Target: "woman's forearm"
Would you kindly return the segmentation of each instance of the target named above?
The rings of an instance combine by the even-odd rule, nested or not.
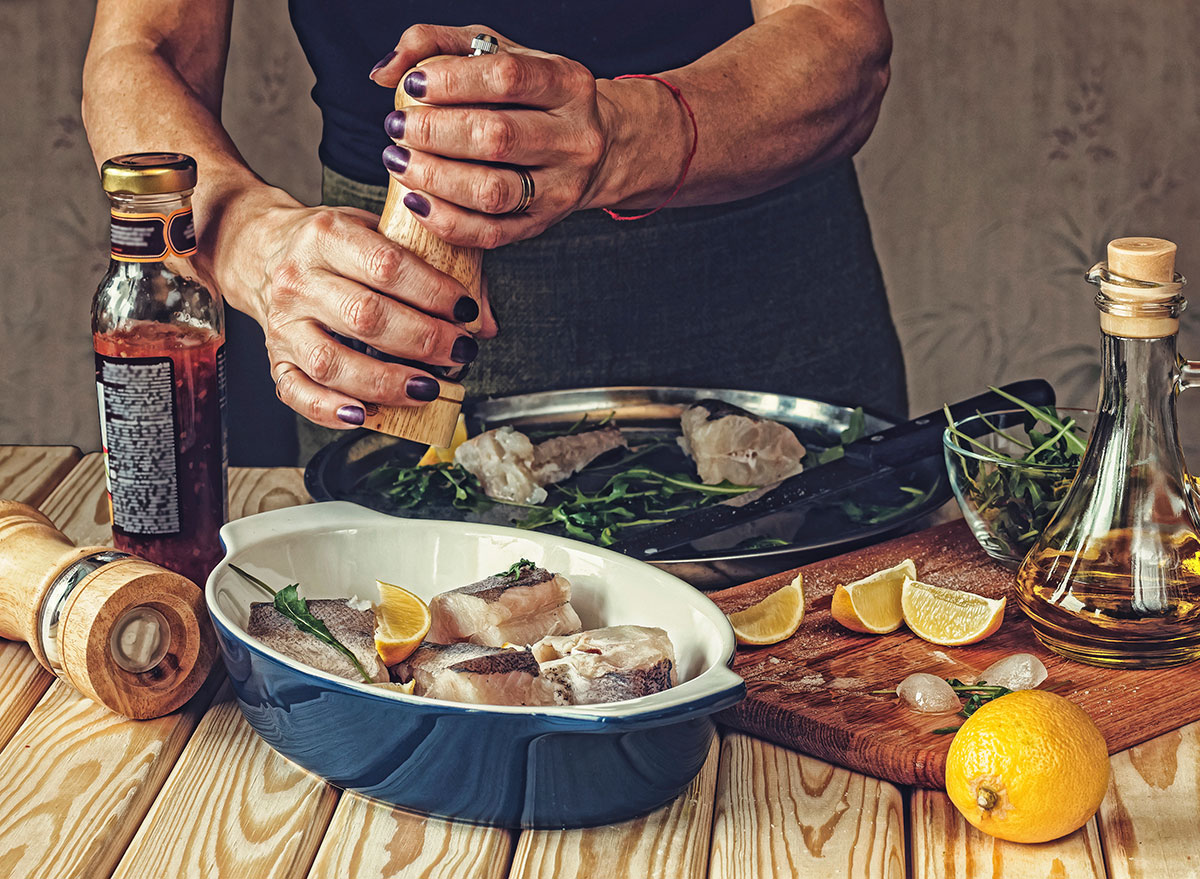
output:
[[[783,184],[825,163],[853,154],[866,140],[874,126],[888,80],[891,39],[881,1],[809,0],[785,5],[761,3],[757,23],[690,65],[661,73],[680,89],[696,116],[700,139],[685,184],[672,202],[673,206],[715,203],[747,197]],[[610,145],[590,201],[592,207],[645,208],[659,203],[674,188],[692,141],[691,123],[666,87],[649,80],[600,81],[601,112],[610,131]]]
[[[121,0],[103,0],[98,5],[95,25],[84,68],[82,113],[96,164],[121,153],[155,150],[183,151],[197,160],[200,180],[192,198],[201,246],[194,262],[238,309],[257,315],[262,311],[251,295],[262,286],[256,279],[239,277],[239,261],[223,258],[233,242],[234,215],[278,205],[297,205],[287,194],[262,182],[247,166],[219,120],[231,9],[230,0],[203,0],[181,4],[173,11],[168,4]]]

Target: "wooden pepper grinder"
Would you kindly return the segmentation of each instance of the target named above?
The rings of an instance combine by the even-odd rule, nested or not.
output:
[[[392,176],[378,229],[381,233],[441,271],[458,280],[481,308],[481,249],[450,245],[423,227],[403,204],[403,199],[411,191]],[[442,447],[450,446],[465,392],[461,384],[439,377],[440,393],[436,399],[421,407],[390,407],[367,404],[364,426],[377,431],[415,441]],[[402,110],[420,103],[404,92],[403,77],[395,93],[395,110]],[[496,51],[495,38],[480,36],[474,41],[475,55]],[[464,325],[468,332],[477,333],[482,326],[481,318]]]
[[[215,656],[215,640],[201,590],[188,579],[139,558],[102,546],[77,547],[37,510],[17,502],[0,500],[0,637],[27,642],[41,665],[88,697],[129,718],[146,719],[164,715],[183,705],[206,680]]]

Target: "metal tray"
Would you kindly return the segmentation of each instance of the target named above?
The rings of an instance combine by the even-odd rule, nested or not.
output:
[[[761,577],[876,541],[884,535],[905,529],[949,500],[950,492],[939,447],[936,454],[900,474],[900,480],[873,486],[871,498],[849,497],[841,500],[876,501],[898,494],[901,484],[927,492],[921,503],[882,523],[852,521],[838,505],[802,513],[780,513],[753,524],[753,531],[720,535],[654,564],[702,589],[715,589]],[[468,402],[464,409],[472,434],[508,424],[523,429],[565,429],[585,415],[601,416],[612,412],[618,425],[635,439],[678,435],[681,411],[700,399],[717,398],[791,427],[806,445],[833,446],[849,424],[853,409],[816,400],[759,392],[702,388],[654,387],[614,387],[553,391]],[[482,516],[443,510],[395,509],[384,496],[359,490],[359,482],[384,462],[415,463],[425,449],[423,445],[360,429],[319,450],[305,470],[305,486],[315,500],[349,500],[396,516],[425,518],[450,516],[500,522],[516,509],[502,505]],[[736,543],[749,536],[786,538],[791,546],[765,549],[736,549]],[[892,424],[885,419],[867,412],[866,429],[873,432]]]

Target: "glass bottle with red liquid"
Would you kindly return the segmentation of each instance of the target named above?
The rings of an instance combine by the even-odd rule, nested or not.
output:
[[[111,203],[111,263],[93,301],[92,324],[103,448],[115,546],[180,573],[201,586],[222,555],[217,532],[227,517],[223,306],[220,297],[200,282],[188,258],[197,250],[190,198],[197,180],[195,160],[176,153],[140,153],[115,157],[102,165],[102,185]]]

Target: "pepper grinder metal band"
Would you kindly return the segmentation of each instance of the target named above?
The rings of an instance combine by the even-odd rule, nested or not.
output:
[[[188,579],[142,559],[102,546],[75,547],[43,514],[26,505],[0,499],[0,637],[27,642],[41,665],[88,697],[129,718],[146,719],[161,716],[183,705],[206,680],[215,658],[215,638],[200,589]]]

